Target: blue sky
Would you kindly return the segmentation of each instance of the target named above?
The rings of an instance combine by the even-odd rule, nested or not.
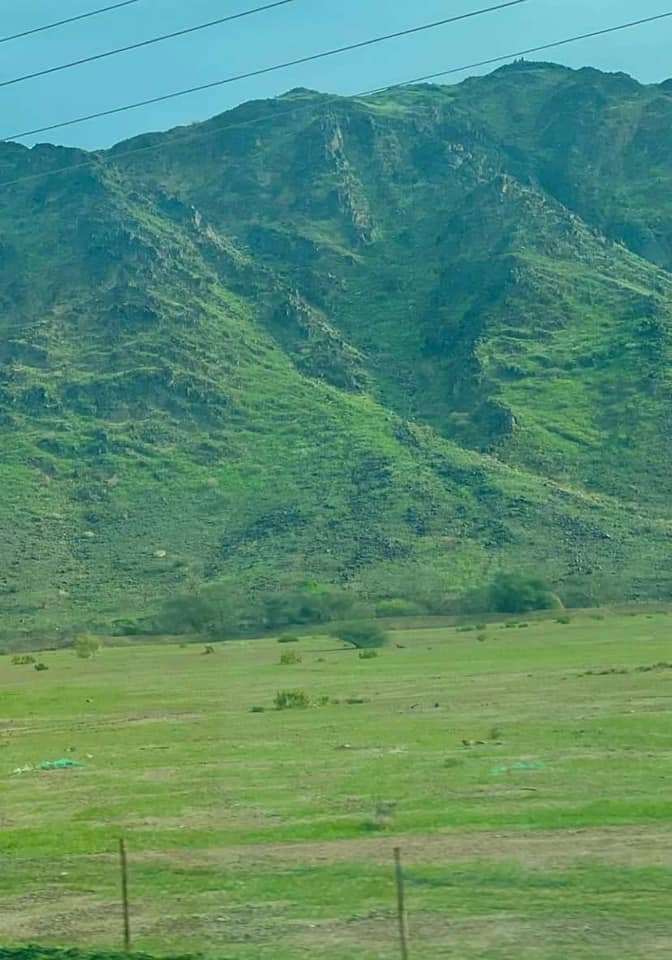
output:
[[[298,0],[274,11],[52,76],[0,89],[0,137],[44,124],[142,99],[389,32],[490,5],[493,0]],[[92,148],[106,146],[136,134],[206,119],[246,100],[271,97],[298,85],[346,95],[489,57],[509,54],[526,47],[672,9],[671,0],[537,0],[530,0],[519,7],[352,53],[60,131],[36,139]],[[142,0],[128,8],[0,46],[0,80],[2,80],[259,5],[263,0]],[[604,38],[582,42],[542,57],[575,66],[591,65],[608,71],[624,70],[644,82],[656,82],[672,76],[672,19]],[[105,0],[0,0],[0,36],[106,5]]]

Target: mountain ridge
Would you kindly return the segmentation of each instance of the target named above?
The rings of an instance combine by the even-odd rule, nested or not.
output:
[[[0,145],[0,179],[20,181],[0,191],[0,438],[5,499],[0,522],[7,555],[0,569],[0,610],[11,630],[147,617],[168,595],[214,583],[242,584],[250,594],[313,579],[346,585],[366,597],[405,596],[422,589],[451,597],[480,584],[499,569],[542,570],[567,602],[670,597],[672,582],[665,569],[672,529],[669,444],[672,307],[672,151],[672,99],[664,84],[648,88],[621,76],[525,62],[449,87],[426,85],[349,100],[295,90],[275,101],[246,104],[193,130],[147,135],[95,154],[95,163],[61,174],[44,171],[92,159],[82,150]],[[264,111],[275,116],[261,125],[228,126],[231,115],[245,123]]]

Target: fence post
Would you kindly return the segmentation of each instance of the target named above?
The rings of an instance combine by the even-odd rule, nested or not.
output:
[[[120,863],[121,873],[121,887],[124,937],[124,949],[126,953],[130,953],[131,947],[130,914],[129,907],[128,870],[127,854],[125,840],[120,837],[119,844]]]
[[[401,955],[402,960],[408,960],[409,956],[408,949],[408,925],[405,901],[404,881],[401,858],[401,848],[394,848],[395,874],[397,897],[397,906]]]

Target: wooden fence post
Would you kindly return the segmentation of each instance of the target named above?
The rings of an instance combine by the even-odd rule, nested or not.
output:
[[[119,844],[120,863],[121,873],[121,887],[124,937],[124,949],[126,953],[130,953],[131,947],[130,914],[129,905],[128,866],[127,854],[125,840],[120,837]]]
[[[405,901],[404,881],[403,874],[401,856],[401,849],[397,847],[394,851],[395,867],[395,874],[397,897],[397,906],[401,955],[402,960],[408,960],[409,956],[408,947],[408,925]]]

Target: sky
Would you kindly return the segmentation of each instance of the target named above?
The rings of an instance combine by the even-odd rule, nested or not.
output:
[[[170,92],[488,6],[497,0],[295,0],[283,7],[78,68],[0,88],[0,139],[40,126]],[[330,93],[353,94],[490,57],[505,56],[539,44],[672,10],[671,0],[528,0],[519,6],[353,52],[20,141],[27,144],[46,141],[89,149],[105,147],[138,134],[207,119],[248,100],[270,98],[298,86]],[[261,5],[264,0],[140,0],[129,7],[23,39],[0,44],[0,83],[18,76]],[[537,57],[577,67],[589,65],[608,71],[625,71],[646,84],[672,77],[672,19],[579,43]],[[0,0],[0,37],[108,5],[110,0]],[[477,71],[469,71],[449,79],[453,83]]]

